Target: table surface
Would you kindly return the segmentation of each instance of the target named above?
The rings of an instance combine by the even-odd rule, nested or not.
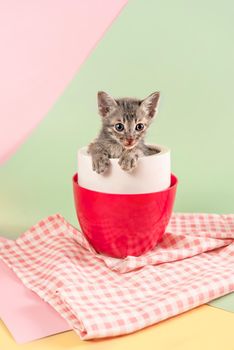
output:
[[[84,350],[88,349],[97,350],[120,350],[118,349],[139,350],[145,349],[180,350],[234,350],[234,313],[229,312],[206,305],[204,305],[150,327],[129,335],[109,339],[90,341],[81,341],[73,330],[25,344],[16,344],[4,324],[0,320],[0,350],[7,350],[77,350],[81,349]]]

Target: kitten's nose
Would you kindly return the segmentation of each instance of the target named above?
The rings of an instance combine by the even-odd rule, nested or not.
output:
[[[132,145],[134,141],[135,140],[131,138],[127,138],[126,141],[127,146],[128,145]]]

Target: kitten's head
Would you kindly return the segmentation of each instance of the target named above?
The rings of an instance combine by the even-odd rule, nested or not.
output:
[[[110,137],[122,145],[125,149],[130,149],[136,146],[139,141],[145,136],[146,131],[154,118],[159,99],[160,93],[156,91],[143,100],[131,98],[125,98],[115,99],[106,93],[102,91],[98,93],[98,105],[99,113],[102,117],[103,128]]]

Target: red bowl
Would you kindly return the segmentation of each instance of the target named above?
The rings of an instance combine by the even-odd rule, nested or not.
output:
[[[175,175],[171,174],[171,185],[168,189],[158,192],[143,194],[111,194],[89,190],[80,186],[77,181],[79,176],[76,173],[73,177],[73,189],[76,211],[80,226],[84,234],[97,252],[118,258],[123,258],[129,255],[134,256],[139,256],[154,248],[159,241],[161,240],[172,213],[178,180]]]

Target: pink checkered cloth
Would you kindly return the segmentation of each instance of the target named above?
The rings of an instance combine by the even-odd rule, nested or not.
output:
[[[194,214],[173,214],[163,241],[152,251],[140,257],[128,257],[124,259],[116,259],[97,254],[81,233],[67,222],[59,215],[50,216],[33,227],[15,241],[7,240],[0,243],[0,257],[15,272],[25,285],[54,307],[67,321],[82,339],[88,339],[113,336],[130,333],[200,305],[234,290],[234,215]]]

